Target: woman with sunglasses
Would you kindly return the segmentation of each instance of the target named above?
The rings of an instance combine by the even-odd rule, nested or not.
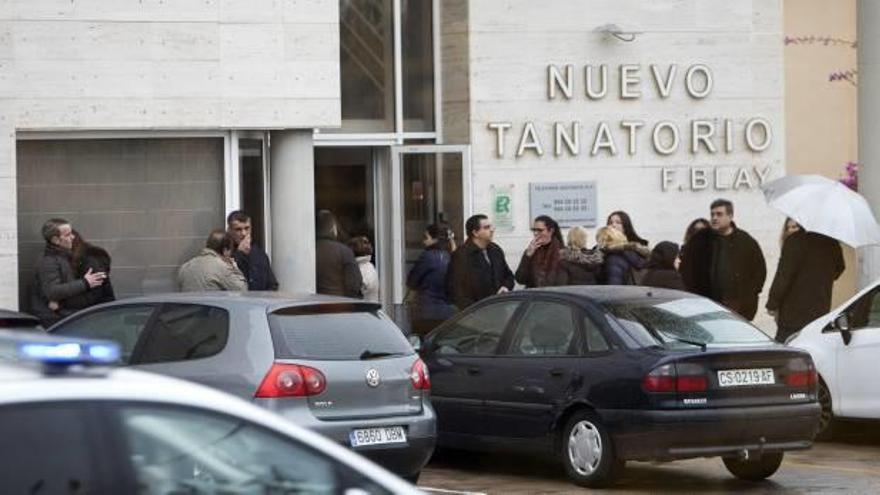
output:
[[[564,244],[558,223],[549,216],[542,215],[535,218],[531,229],[533,236],[524,253],[515,274],[516,281],[528,288],[565,285],[564,276],[560,268],[561,254]]]

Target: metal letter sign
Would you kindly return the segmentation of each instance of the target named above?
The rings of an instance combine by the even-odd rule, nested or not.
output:
[[[547,215],[555,219],[561,227],[568,228],[576,226],[595,227],[597,211],[596,186],[595,182],[565,182],[561,183],[530,183],[530,213],[532,219],[541,215]]]

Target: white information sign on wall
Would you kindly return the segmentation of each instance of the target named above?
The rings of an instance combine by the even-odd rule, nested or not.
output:
[[[530,209],[531,219],[541,215],[546,215],[551,217],[559,223],[560,227],[569,228],[574,226],[595,227],[597,222],[597,209],[596,182],[588,182],[534,183],[530,183]]]

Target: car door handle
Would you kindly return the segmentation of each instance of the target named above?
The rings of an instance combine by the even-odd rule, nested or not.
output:
[[[471,366],[473,367],[469,367],[466,369],[468,375],[478,375],[482,372],[481,371],[479,367]]]
[[[557,377],[561,377],[565,374],[565,370],[561,368],[554,368],[548,371],[551,376]]]
[[[534,385],[529,385],[525,386],[519,385],[515,385],[512,387],[515,392],[542,395],[545,393],[545,389],[542,387]]]

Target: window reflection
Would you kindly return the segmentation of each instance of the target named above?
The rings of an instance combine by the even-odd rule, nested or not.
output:
[[[433,52],[433,24],[432,1],[424,0],[403,0],[401,4],[402,8],[402,62],[404,130],[408,132],[426,132],[434,130],[434,75]]]
[[[343,131],[356,132],[394,132],[394,84],[393,13],[391,0],[340,0],[340,52]]]

